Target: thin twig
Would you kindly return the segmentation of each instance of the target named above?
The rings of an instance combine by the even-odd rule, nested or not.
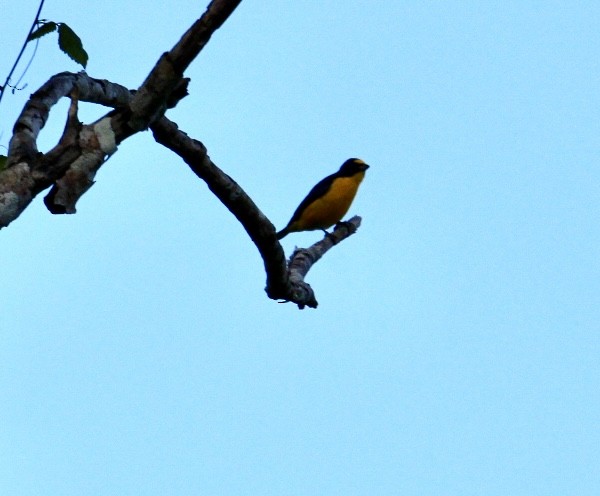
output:
[[[39,44],[40,39],[39,38],[35,40],[36,42],[34,46],[33,52],[23,72],[19,78],[15,84],[14,82],[12,93],[14,94],[15,90],[21,90],[26,88],[27,86],[27,82],[22,88],[18,88],[19,85],[22,80],[25,76],[29,69],[36,55]]]
[[[11,70],[8,75],[4,84],[0,89],[0,103],[5,91],[9,84],[11,77],[15,70],[24,52],[28,42],[29,42],[29,38],[38,23],[42,8],[45,0],[41,0],[38,10],[33,23],[29,31],[17,58]]]

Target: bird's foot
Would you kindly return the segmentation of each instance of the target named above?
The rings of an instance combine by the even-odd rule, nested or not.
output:
[[[325,235],[325,237],[329,239],[334,245],[338,243],[337,242],[335,236],[331,233],[324,229],[322,229]]]
[[[354,226],[351,222],[345,221],[341,221],[337,223],[336,223],[334,227],[334,231],[340,228],[346,227],[345,228],[352,232],[355,230],[354,227]]]

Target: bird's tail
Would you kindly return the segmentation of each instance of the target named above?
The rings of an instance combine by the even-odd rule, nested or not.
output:
[[[285,228],[278,232],[277,233],[276,235],[278,240],[282,239],[284,237],[291,232],[289,231],[288,227],[290,226],[286,226]]]

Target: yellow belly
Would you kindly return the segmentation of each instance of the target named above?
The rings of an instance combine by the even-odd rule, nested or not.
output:
[[[290,231],[326,229],[342,220],[342,219],[349,209],[356,194],[358,187],[364,176],[364,172],[350,177],[337,178],[324,196],[316,200],[306,208],[299,219],[292,224]]]

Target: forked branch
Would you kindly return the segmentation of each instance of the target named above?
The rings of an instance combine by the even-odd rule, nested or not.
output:
[[[171,51],[164,53],[137,92],[105,80],[94,79],[83,73],[62,73],[54,76],[32,95],[15,124],[9,147],[7,166],[0,174],[0,229],[16,219],[38,193],[52,186],[44,201],[51,213],[75,213],[75,202],[92,186],[96,170],[117,150],[117,145],[133,134],[150,127],[157,142],[179,155],[197,176],[206,182],[209,188],[240,222],[260,252],[267,276],[266,291],[271,299],[295,302],[301,308],[318,306],[313,289],[303,280],[311,267],[330,248],[355,232],[360,224],[360,217],[355,217],[336,228],[334,232],[309,248],[296,250],[288,262],[277,238],[274,226],[239,185],[211,161],[203,144],[189,137],[164,115],[166,110],[175,106],[187,93],[188,79],[183,78],[183,72],[206,44],[215,30],[221,26],[241,0],[213,0],[201,18],[195,22]],[[71,97],[71,104],[64,132],[58,144],[46,154],[38,153],[36,141],[54,105],[61,97]],[[96,122],[87,125],[78,122],[77,111],[79,101],[96,103],[113,109]]]
[[[317,302],[312,288],[303,280],[314,263],[333,246],[354,233],[360,224],[360,217],[355,217],[343,224],[332,233],[308,249],[296,250],[290,260],[289,267],[286,263],[284,251],[277,239],[275,227],[246,193],[233,179],[212,162],[204,145],[199,141],[191,138],[167,118],[164,117],[151,126],[156,141],[179,155],[195,174],[205,182],[209,188],[240,222],[256,246],[263,260],[267,278],[265,291],[271,299],[294,302],[301,308],[307,307],[316,308]]]

